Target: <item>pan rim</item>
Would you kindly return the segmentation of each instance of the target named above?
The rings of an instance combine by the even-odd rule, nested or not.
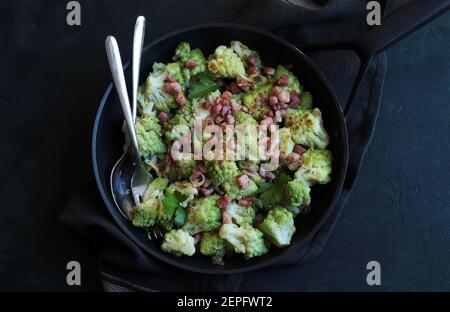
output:
[[[113,88],[113,83],[110,82],[102,98],[95,118],[92,137],[92,161],[93,169],[97,186],[103,201],[115,221],[128,237],[136,244],[145,251],[160,260],[177,268],[197,273],[218,275],[242,273],[257,270],[275,263],[281,259],[286,257],[296,249],[304,245],[312,239],[322,227],[332,212],[341,193],[346,175],[348,163],[348,134],[345,119],[341,107],[340,102],[331,84],[322,72],[313,61],[300,50],[292,44],[274,34],[259,28],[235,23],[207,23],[175,30],[152,41],[144,47],[142,53],[161,42],[171,37],[182,33],[205,28],[229,28],[248,31],[267,37],[278,42],[291,49],[309,65],[319,76],[324,83],[333,99],[338,111],[341,135],[345,144],[342,167],[343,169],[334,195],[329,206],[320,220],[306,236],[293,248],[285,251],[263,262],[241,268],[227,269],[226,266],[215,269],[204,269],[181,263],[165,255],[161,252],[156,252],[147,246],[130,231],[124,221],[113,212],[116,208],[109,199],[107,195],[108,191],[103,188],[97,162],[97,136],[99,123],[106,103]],[[130,61],[124,65],[124,71],[129,67]]]

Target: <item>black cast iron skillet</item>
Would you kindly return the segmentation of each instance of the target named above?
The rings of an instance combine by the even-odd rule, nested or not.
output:
[[[332,182],[326,185],[319,185],[312,188],[312,212],[305,217],[296,218],[296,232],[289,247],[281,249],[272,247],[267,255],[246,260],[239,256],[227,258],[224,266],[213,265],[208,257],[197,255],[190,257],[177,257],[161,252],[160,241],[149,240],[145,231],[135,227],[124,218],[115,206],[110,190],[109,178],[113,165],[122,153],[123,135],[121,128],[123,117],[117,97],[111,83],[107,89],[102,100],[96,117],[93,135],[92,147],[93,165],[97,183],[104,202],[115,220],[125,233],[139,246],[160,260],[180,268],[201,273],[218,274],[229,274],[254,270],[271,264],[312,238],[321,227],[331,212],[339,196],[345,177],[348,158],[348,146],[345,114],[350,111],[354,98],[371,59],[378,53],[420,27],[449,8],[449,0],[420,0],[411,2],[397,11],[382,22],[382,26],[377,26],[356,41],[347,43],[336,43],[313,47],[315,49],[352,49],[361,57],[361,67],[348,103],[345,107],[344,113],[330,83],[309,58],[294,46],[279,37],[262,30],[246,26],[230,24],[211,24],[185,29],[171,33],[147,45],[142,56],[141,77],[146,77],[154,61],[169,61],[178,43],[185,41],[200,49],[208,56],[218,45],[227,44],[232,40],[239,40],[259,52],[264,64],[272,65],[288,63],[293,64],[294,71],[306,89],[313,93],[315,106],[322,111],[325,127],[331,135],[331,143],[329,148],[333,153],[334,157]],[[130,70],[125,73],[130,76]]]

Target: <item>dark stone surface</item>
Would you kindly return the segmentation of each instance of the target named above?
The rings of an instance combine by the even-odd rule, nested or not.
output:
[[[82,1],[82,27],[68,27],[65,21],[66,1],[46,1],[45,5],[29,1],[12,1],[0,4],[0,56],[0,108],[2,117],[0,143],[0,199],[3,216],[0,221],[0,290],[92,290],[101,289],[96,277],[96,267],[86,246],[60,226],[57,217],[65,201],[76,185],[92,179],[90,156],[90,138],[94,115],[103,92],[110,79],[103,44],[106,34],[115,34],[121,46],[131,48],[131,32],[136,15],[146,15],[149,22],[147,41],[167,32],[187,25],[217,21],[230,21],[234,13],[245,8],[245,1],[214,1],[214,10],[210,1],[192,1],[195,12],[189,15],[182,1],[165,2],[172,12],[185,12],[169,22],[159,9],[164,4],[145,1]],[[248,274],[242,285],[247,290],[450,290],[450,239],[449,234],[450,212],[449,122],[450,108],[448,104],[450,80],[450,17],[448,13],[389,50],[384,97],[375,135],[353,194],[322,254],[316,261],[301,268],[277,268],[279,279],[263,281],[257,272]],[[65,282],[65,265],[70,259],[82,262],[82,287],[68,288]],[[370,259],[380,261],[382,268],[382,287],[367,287],[365,266]],[[123,59],[128,59],[131,49],[122,51]]]

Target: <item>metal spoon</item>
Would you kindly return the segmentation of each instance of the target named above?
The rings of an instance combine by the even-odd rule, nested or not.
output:
[[[110,185],[113,198],[116,206],[125,218],[129,220],[132,218],[131,214],[133,207],[136,203],[134,198],[130,198],[130,182],[134,173],[134,168],[130,154],[130,139],[127,133],[124,152],[113,167],[110,177]],[[141,54],[144,41],[145,27],[145,19],[143,16],[139,16],[136,21],[133,40],[132,75],[133,90],[132,105],[131,109],[132,111],[133,122],[135,123],[136,119],[137,103],[137,92],[139,80],[139,72],[141,60]]]
[[[108,36],[105,43],[109,62],[114,81],[125,118],[126,123],[130,137],[130,143],[132,150],[132,154],[134,161],[134,172],[131,178],[131,189],[135,205],[139,205],[141,202],[141,197],[147,188],[152,179],[152,177],[148,171],[144,168],[138,147],[136,135],[134,127],[134,122],[130,106],[123,70],[119,49],[116,41],[114,37]],[[118,203],[116,202],[123,215],[128,219],[130,219],[130,209],[129,204],[125,207],[123,207],[122,202]],[[114,174],[112,174],[112,178],[114,178]],[[128,156],[124,156],[125,159]],[[113,188],[113,194],[115,193]]]

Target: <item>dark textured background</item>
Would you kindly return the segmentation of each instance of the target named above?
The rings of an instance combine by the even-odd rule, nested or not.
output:
[[[86,245],[68,233],[58,222],[57,216],[69,195],[76,185],[92,179],[90,152],[90,138],[94,116],[101,96],[110,79],[103,44],[106,34],[115,34],[122,47],[130,47],[135,16],[143,14],[148,18],[147,42],[169,31],[189,25],[217,21],[231,21],[237,11],[245,9],[247,1],[191,1],[188,9],[185,1],[82,1],[82,27],[66,26],[66,1],[24,1],[2,1],[0,9],[0,115],[3,119],[0,125],[0,204],[2,215],[0,219],[0,290],[92,290],[101,289],[96,277],[96,266]],[[376,132],[351,198],[322,254],[312,263],[300,268],[277,269],[279,279],[264,280],[255,272],[247,275],[242,284],[243,290],[336,290],[450,290],[450,136],[449,105],[450,83],[450,12],[389,50],[385,90]],[[82,266],[82,287],[68,288],[65,283],[65,264],[71,260],[79,260]],[[365,266],[369,260],[378,260],[382,266],[382,287],[367,287]],[[168,20],[163,13],[167,10],[179,17],[175,20]],[[123,58],[128,60],[130,52],[123,49]],[[391,1],[391,9],[402,1]]]

